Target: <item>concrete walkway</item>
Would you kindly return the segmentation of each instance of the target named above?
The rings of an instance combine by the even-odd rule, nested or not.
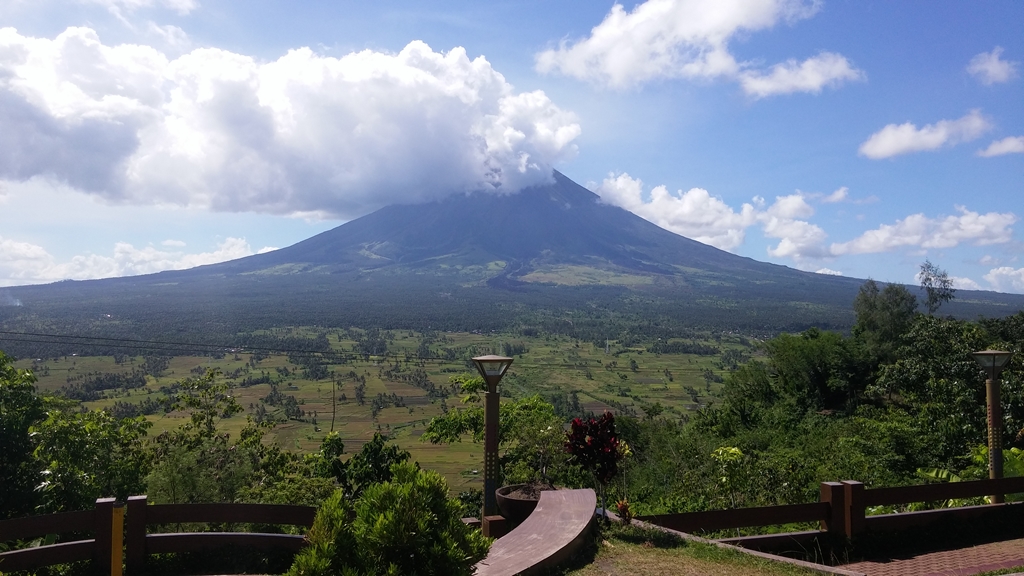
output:
[[[842,565],[843,569],[864,573],[868,576],[968,576],[991,571],[1024,566],[1024,539],[1007,541],[980,545],[974,547],[923,554],[917,556],[879,561],[867,561]]]

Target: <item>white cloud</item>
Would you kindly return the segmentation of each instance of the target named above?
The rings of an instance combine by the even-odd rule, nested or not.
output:
[[[815,271],[815,272],[819,274],[828,275],[839,276],[843,276],[843,273],[840,271],[834,270],[827,268],[821,268]]]
[[[1003,49],[997,46],[990,52],[984,52],[973,57],[966,69],[971,74],[984,84],[989,85],[1006,82],[1018,75],[1017,69],[1020,63],[1000,59]]]
[[[755,197],[753,203],[744,203],[738,211],[704,189],[698,188],[670,193],[664,185],[651,188],[649,200],[645,200],[643,194],[643,182],[624,173],[617,175],[611,174],[599,185],[591,185],[603,202],[621,207],[665,229],[724,250],[733,250],[744,242],[746,230],[756,224],[760,224],[766,237],[781,240],[776,247],[768,249],[769,255],[799,259],[828,256],[822,244],[827,236],[822,229],[801,219],[811,217],[815,212],[800,193],[779,197],[766,209],[762,209],[765,203],[763,198]]]
[[[979,246],[1008,243],[1012,240],[1013,226],[1019,218],[1014,214],[993,212],[982,214],[957,205],[958,214],[933,218],[920,214],[911,215],[891,225],[884,224],[848,242],[827,244],[828,234],[819,226],[809,221],[816,213],[807,200],[821,195],[799,193],[777,197],[770,206],[759,195],[736,210],[701,187],[670,194],[664,185],[650,189],[650,196],[645,199],[643,182],[623,173],[618,175],[611,174],[599,185],[589,184],[605,203],[621,207],[665,229],[725,250],[734,250],[744,242],[747,229],[759,224],[765,238],[777,239],[779,243],[766,249],[770,257],[791,259],[806,269],[814,269],[810,264],[815,261],[827,261],[847,255],[881,253],[903,248],[922,251],[955,247],[964,242]],[[957,277],[957,286],[966,289],[981,289],[972,279]],[[847,198],[847,190],[844,186],[823,199]],[[816,273],[842,275],[828,268],[819,268]],[[996,263],[991,257],[986,257],[981,263]]]
[[[193,206],[223,211],[245,211],[282,214],[317,213],[347,220],[387,204],[428,201],[456,192],[509,193],[551,180],[551,166],[574,157],[580,128],[574,115],[560,109],[542,92],[517,93],[482,56],[471,60],[461,48],[438,54],[421,42],[412,42],[396,55],[366,50],[339,58],[322,57],[306,48],[293,50],[275,61],[261,63],[247,56],[213,48],[198,49],[172,60],[152,47],[133,45],[105,46],[91,28],[70,28],[52,40],[26,37],[9,28],[0,29],[0,178],[23,180],[42,175],[117,203]]]
[[[990,283],[994,289],[1001,292],[1018,293],[1024,293],[1024,268],[1015,269],[1011,267],[999,267],[992,270],[983,278]]]
[[[977,110],[973,110],[958,120],[944,120],[919,128],[911,123],[885,125],[883,129],[871,135],[859,148],[859,154],[872,159],[882,159],[908,153],[937,149],[943,146],[949,146],[976,139],[992,127],[990,122]]]
[[[1008,137],[998,141],[994,141],[984,150],[978,150],[977,156],[990,157],[1014,153],[1024,153],[1024,136]]]
[[[662,185],[651,190],[649,202],[643,200],[643,182],[639,179],[633,179],[626,172],[616,176],[612,174],[594,189],[604,202],[624,208],[661,227],[692,239],[726,250],[734,249],[744,242],[746,229],[756,222],[755,208],[750,204],[744,204],[738,213],[719,198],[711,196],[705,189],[694,188],[684,193],[680,191],[673,195]]]
[[[832,244],[830,250],[832,255],[879,253],[905,247],[929,249],[954,247],[963,242],[970,242],[976,245],[986,245],[1009,242],[1012,237],[1012,225],[1019,219],[1012,213],[1002,213],[992,212],[985,214],[970,211],[960,205],[959,216],[949,216],[932,219],[920,213],[909,216],[891,225],[881,225],[878,229],[868,231],[850,242]]]
[[[0,237],[0,262],[9,265],[13,263],[32,262],[45,260],[49,256],[43,248],[32,244],[13,240]]]
[[[165,25],[161,26],[151,21],[147,25],[148,32],[158,38],[169,47],[180,50],[186,49],[191,45],[191,41],[185,30],[173,25]]]
[[[790,195],[777,197],[774,203],[768,209],[766,215],[770,217],[787,220],[802,218],[808,218],[814,214],[814,209],[806,201],[803,194],[799,193]]]
[[[983,290],[982,286],[970,278],[963,277],[951,276],[949,278],[954,288],[962,290]]]
[[[848,188],[844,186],[836,190],[830,194],[824,197],[821,201],[825,203],[837,203],[845,201],[848,197]]]
[[[863,73],[855,69],[841,55],[824,52],[801,63],[791,60],[772,67],[766,74],[751,69],[750,65],[738,62],[728,49],[729,40],[739,34],[772,28],[781,21],[791,22],[813,16],[821,3],[796,0],[647,0],[628,13],[621,4],[615,4],[601,23],[594,27],[588,37],[572,43],[563,40],[558,48],[546,50],[536,55],[536,69],[542,73],[558,73],[605,86],[624,88],[663,78],[715,79],[726,78],[738,80],[748,94],[757,97],[800,91],[818,93],[824,86],[835,86],[843,81],[863,78]]]
[[[810,258],[814,259],[823,258],[829,255],[823,244],[828,236],[819,226],[803,220],[781,218],[765,214],[762,218],[764,236],[771,238],[775,238],[780,240],[777,246],[768,248],[768,255],[779,258],[791,258],[798,261]]]
[[[228,237],[212,251],[197,253],[159,250],[151,246],[140,249],[128,243],[119,242],[115,244],[112,256],[91,254],[77,255],[67,261],[59,262],[41,246],[0,238],[0,286],[48,282],[66,279],[91,279],[146,274],[167,270],[176,270],[241,258],[255,253],[245,239]],[[274,248],[263,248],[258,253],[269,251]],[[180,242],[169,246],[176,247],[185,243]]]
[[[863,80],[867,77],[863,72],[854,68],[845,57],[835,53],[823,52],[817,56],[810,58],[801,63],[791,59],[784,63],[774,65],[766,75],[756,71],[745,71],[740,76],[741,85],[746,93],[759,98],[775,95],[797,92],[819,93],[825,87],[836,87],[845,81]]]
[[[79,3],[99,5],[118,15],[124,10],[131,11],[142,8],[159,7],[173,10],[183,15],[187,14],[199,7],[199,3],[195,0],[78,0]]]

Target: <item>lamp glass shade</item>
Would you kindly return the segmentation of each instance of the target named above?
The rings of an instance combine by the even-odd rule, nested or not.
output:
[[[490,355],[472,358],[482,376],[486,378],[502,377],[514,359],[506,357]]]
[[[1011,352],[991,350],[984,350],[986,351],[977,352],[972,355],[976,361],[982,368],[989,369],[1001,369],[1007,364],[1013,355]]]

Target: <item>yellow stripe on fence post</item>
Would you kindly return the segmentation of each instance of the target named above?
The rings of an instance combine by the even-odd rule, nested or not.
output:
[[[122,576],[123,556],[123,535],[124,513],[124,504],[120,502],[115,502],[113,507],[112,514],[111,549],[111,576]]]

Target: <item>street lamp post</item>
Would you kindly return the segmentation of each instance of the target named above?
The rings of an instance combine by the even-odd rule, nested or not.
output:
[[[1012,357],[1012,353],[1003,351],[990,350],[973,353],[973,357],[986,372],[986,390],[988,437],[989,479],[1003,478],[1002,435],[1002,422],[999,375]],[[990,498],[992,504],[1003,503],[1003,494],[992,494]]]
[[[472,358],[487,387],[485,395],[485,413],[484,494],[483,517],[492,516],[498,513],[495,493],[498,487],[498,433],[499,411],[499,397],[497,386],[513,361],[513,358],[493,355]]]

